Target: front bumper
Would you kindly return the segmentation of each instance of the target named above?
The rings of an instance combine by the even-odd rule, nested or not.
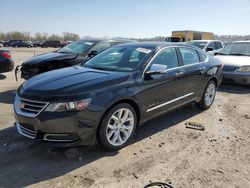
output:
[[[246,72],[225,72],[224,70],[223,75],[223,82],[228,83],[232,83],[244,85],[250,85],[250,73]]]
[[[94,145],[96,141],[96,133],[98,124],[97,122],[97,118],[94,118],[95,115],[91,112],[84,111],[76,112],[47,112],[41,111],[38,115],[34,116],[27,115],[21,111],[19,107],[19,103],[16,98],[14,104],[14,109],[16,121],[15,125],[17,129],[18,133],[28,138],[36,140],[47,143],[49,143],[54,146],[64,146],[89,145]]]

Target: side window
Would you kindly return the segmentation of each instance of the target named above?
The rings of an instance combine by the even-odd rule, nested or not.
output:
[[[164,49],[157,54],[153,60],[151,65],[154,64],[166,65],[169,68],[167,69],[171,68],[178,67],[178,61],[176,52],[175,48],[168,48]]]
[[[187,65],[197,63],[199,62],[199,57],[196,51],[196,50],[188,48],[179,48],[179,49],[181,53],[184,65]]]
[[[215,44],[214,42],[210,42],[207,47],[208,48],[212,48],[214,51],[216,49]]]
[[[111,47],[111,46],[110,42],[101,42],[99,43],[95,46],[93,47],[92,51],[97,51],[97,53],[99,53]]]
[[[220,49],[223,48],[222,44],[219,42],[215,42],[216,48],[216,49]]]
[[[199,56],[200,58],[200,62],[202,62],[206,61],[207,57],[206,55],[198,51]]]

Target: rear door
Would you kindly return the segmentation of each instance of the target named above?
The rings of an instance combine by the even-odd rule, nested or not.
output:
[[[183,73],[184,71],[183,80],[183,85],[184,93],[185,95],[190,94],[190,95],[189,99],[198,97],[199,95],[200,88],[204,87],[203,86],[202,74],[205,70],[205,68],[200,61],[200,58],[197,51],[195,49],[187,47],[179,47],[178,50],[179,55],[180,53],[180,57],[182,62],[182,66],[181,67]],[[192,92],[192,96],[191,94]]]

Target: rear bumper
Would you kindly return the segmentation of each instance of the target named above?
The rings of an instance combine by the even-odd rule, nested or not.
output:
[[[244,85],[250,85],[250,73],[238,72],[223,72],[223,82],[228,83],[232,83]]]

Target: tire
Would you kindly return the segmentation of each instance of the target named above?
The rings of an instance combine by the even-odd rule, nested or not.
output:
[[[115,106],[109,110],[103,119],[101,123],[100,127],[98,131],[98,138],[99,144],[105,148],[105,149],[113,151],[118,150],[126,146],[129,142],[133,136],[137,125],[137,116],[135,111],[133,107],[130,105],[126,103],[122,103]]]
[[[201,100],[198,104],[198,106],[202,109],[209,109],[213,103],[216,95],[216,83],[212,80],[210,80],[207,84],[206,86]]]

